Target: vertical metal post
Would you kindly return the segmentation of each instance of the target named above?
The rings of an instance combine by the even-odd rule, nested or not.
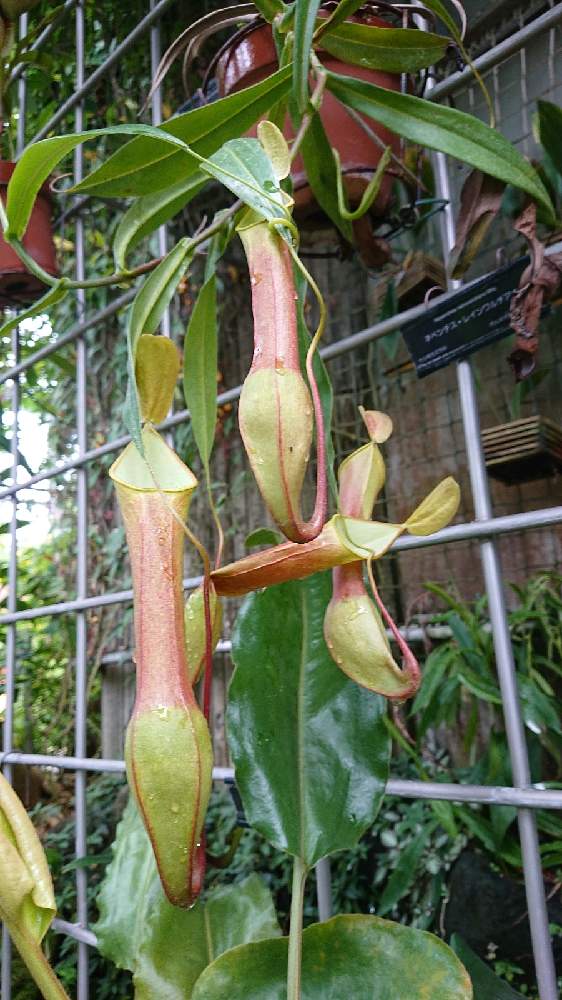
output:
[[[13,748],[13,731],[16,669],[17,627],[15,623],[7,627],[6,644],[5,682],[6,703],[3,730],[3,752],[10,752]],[[8,589],[7,606],[9,611],[17,611],[17,519],[18,495],[14,494],[12,498],[10,529],[10,553],[8,569]],[[12,480],[15,486],[18,476],[20,386],[19,376],[15,376],[12,383],[11,404],[13,418],[11,448],[11,458]],[[0,985],[2,1000],[10,1000],[12,995],[11,984],[11,942],[5,924],[2,928],[2,965]],[[16,151],[19,156],[25,144],[26,86],[25,76],[18,81],[18,100],[19,114],[17,128]],[[19,326],[12,332],[12,350],[14,366],[18,364],[20,351],[19,338]],[[28,17],[26,13],[19,18],[19,38],[24,37],[27,31]],[[4,768],[4,774],[8,781],[12,779],[12,767],[7,763]]]
[[[80,758],[86,757],[87,679],[87,625],[85,611],[76,614],[76,667],[75,690],[76,707],[75,724],[75,755]],[[76,532],[77,572],[76,592],[78,600],[87,597],[88,545],[87,487],[88,470],[86,465],[77,470],[77,525]],[[78,451],[80,456],[87,451],[87,346],[84,336],[77,339],[76,374],[76,418]],[[87,820],[86,813],[86,771],[78,770],[75,777],[75,843],[77,860],[86,855]],[[79,0],[76,7],[76,89],[82,87],[85,77],[84,53],[85,49],[83,0]],[[85,869],[76,867],[77,923],[86,930],[88,922],[87,889],[87,873]],[[77,1000],[88,1000],[89,992],[88,963],[88,947],[86,943],[78,942]],[[83,216],[79,213],[76,218],[76,280],[84,280],[85,260],[84,229]],[[74,171],[76,184],[83,178],[83,155],[80,145],[75,152]],[[85,312],[85,292],[81,289],[78,293],[78,320],[83,321]],[[75,128],[78,133],[83,130],[83,104],[79,103],[75,115]]]
[[[332,916],[332,893],[330,858],[323,858],[316,864],[315,869],[317,896],[318,915],[320,923],[327,920]]]
[[[494,645],[514,787],[525,788],[530,785],[530,769],[506,607],[501,566],[496,541],[490,540],[479,543],[492,627]],[[540,1000],[558,1000],[556,975],[549,929],[535,817],[529,809],[518,809],[518,818],[529,919]],[[481,440],[479,415],[472,369],[468,360],[457,365],[457,377],[467,456],[476,520],[484,520],[493,516],[490,493]],[[445,155],[438,153],[435,157],[438,197],[449,201],[443,220],[443,247],[446,261],[455,242],[455,224],[450,198],[450,186]]]
[[[161,40],[160,21],[156,21],[150,31],[151,74],[154,78],[161,56]],[[160,125],[162,121],[162,94],[160,86],[155,92],[152,98],[151,111],[152,124],[156,126]],[[159,256],[165,256],[168,250],[167,226],[163,224],[157,231],[158,251]],[[168,307],[164,313],[161,323],[161,330],[163,335],[169,337],[171,332],[170,311]],[[150,10],[152,11],[156,5],[157,0],[150,0]]]

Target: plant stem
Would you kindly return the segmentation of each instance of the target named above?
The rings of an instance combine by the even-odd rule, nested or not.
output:
[[[107,286],[132,281],[138,277],[155,269],[162,259],[158,257],[133,269],[82,281],[67,280],[67,288],[72,289],[86,289]],[[9,244],[25,265],[27,269],[44,283],[52,287],[59,285],[61,280],[50,275],[32,258],[18,239],[9,239]],[[233,217],[242,206],[242,202],[238,199],[216,220],[192,238],[189,242],[189,249],[195,248],[205,242],[219,230],[227,220]],[[4,232],[9,224],[3,203],[0,198],[0,222]]]
[[[308,870],[303,860],[295,856],[293,868],[292,890],[288,958],[287,987],[287,1000],[301,1000],[301,969],[302,947],[302,928],[304,892]]]
[[[45,1000],[69,1000],[68,995],[49,963],[38,942],[30,935],[10,923],[8,929],[13,942],[26,965],[33,979]]]

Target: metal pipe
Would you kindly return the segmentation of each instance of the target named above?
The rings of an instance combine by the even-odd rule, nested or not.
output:
[[[35,364],[58,351],[67,344],[75,340],[89,330],[99,325],[109,318],[132,301],[137,293],[137,289],[131,289],[108,305],[94,313],[90,318],[73,326],[69,331],[26,357],[26,359],[13,366],[10,370],[0,375],[0,385],[17,375],[27,370]]]
[[[497,542],[490,539],[481,542],[481,556],[487,595],[509,752],[515,787],[522,789],[529,786],[530,770],[512,646]],[[518,821],[534,961],[541,1000],[558,1000],[556,973],[551,942],[535,818],[528,809],[518,809]],[[487,522],[494,517],[481,439],[479,414],[472,369],[469,361],[461,361],[456,365],[461,412],[476,521]],[[455,243],[455,227],[446,157],[438,152],[434,157],[436,169],[436,194],[446,201],[443,223],[443,242],[444,256],[447,260]]]
[[[12,751],[13,742],[17,639],[16,622],[7,628],[5,671],[4,678],[6,702],[3,727],[3,752]],[[7,606],[10,612],[16,612],[18,591],[17,582],[18,573],[17,552],[17,492],[12,497],[10,527],[10,550],[8,566],[8,583]],[[19,422],[20,388],[17,376],[12,385],[11,402],[13,419],[11,445],[11,464],[13,483],[17,483],[19,458]],[[2,931],[2,967],[0,975],[0,990],[3,1000],[11,1000],[12,945],[7,929],[3,924]],[[18,118],[16,142],[18,151],[23,147],[25,140],[26,98],[26,82],[23,77],[18,83],[18,100],[20,113]],[[11,343],[14,360],[18,364],[20,351],[19,326],[12,331]],[[28,16],[25,12],[19,19],[18,33],[20,40],[27,32]],[[12,768],[8,765],[5,776],[9,782],[12,777]]]
[[[96,935],[92,932],[83,928],[80,926],[55,917],[51,924],[51,929],[56,932],[63,934],[91,947],[98,947],[98,940]]]
[[[320,356],[326,361],[388,335],[406,324],[422,317],[427,310],[436,303],[437,299],[433,299],[430,303],[417,306],[347,337],[320,350]],[[129,435],[124,435],[116,439],[73,459],[36,474],[18,485],[0,490],[0,500],[8,498],[14,493],[31,487],[39,482],[70,471],[91,460],[113,452],[126,445],[131,439]],[[190,415],[188,410],[181,410],[169,417],[158,426],[163,432],[188,420]],[[241,384],[217,395],[217,406],[232,402],[240,397]],[[0,376],[0,384],[28,367],[31,359],[27,360]],[[440,304],[446,303],[448,299],[454,296],[454,290],[437,298]],[[65,343],[78,336],[76,327],[66,335]],[[39,354],[44,357],[49,345],[33,356],[36,361]],[[556,252],[558,244],[547,248],[547,254]],[[80,332],[86,331],[92,324],[84,323]],[[61,345],[62,337],[52,349],[56,350]],[[96,323],[101,321],[99,312],[96,316]],[[119,303],[127,304],[124,295]],[[135,292],[130,292],[126,295],[134,296]],[[104,318],[112,313],[105,313]]]
[[[80,758],[87,755],[87,621],[85,611],[79,611],[76,617],[75,714],[75,755]],[[87,596],[88,580],[88,470],[83,465],[77,472],[76,583],[77,600],[84,600]],[[80,457],[87,451],[87,345],[83,335],[76,340],[76,418],[78,453]],[[77,860],[87,856],[87,828],[86,771],[77,771],[75,775],[75,851]],[[85,24],[83,0],[78,0],[76,7],[76,91],[81,92],[85,79]],[[86,941],[78,940],[77,1000],[89,1000],[89,955]],[[85,931],[88,925],[87,869],[79,865],[76,868],[77,917],[78,925]],[[83,216],[79,215],[75,222],[76,281],[83,281],[85,276],[85,233]],[[78,146],[74,153],[74,184],[79,183],[83,176],[84,159],[82,146]],[[84,289],[78,289],[76,298],[79,322],[84,322],[86,307],[86,294]],[[75,130],[80,133],[84,128],[83,101],[75,104]]]
[[[42,48],[55,29],[70,11],[76,2],[76,0],[66,0],[62,8],[57,15],[45,28],[30,47],[28,52],[35,52]],[[20,78],[27,67],[27,63],[18,63],[11,73],[5,85],[6,89],[12,85]],[[19,152],[21,152],[22,146]]]
[[[315,866],[315,871],[317,894],[317,898],[318,918],[320,922],[328,920],[332,915],[333,910],[332,903],[332,891],[331,872],[330,857],[325,857],[318,862]]]
[[[474,65],[481,74],[483,74],[523,48],[531,40],[562,22],[562,3],[558,3],[550,10],[535,19],[508,38],[496,45],[474,60]],[[434,101],[440,101],[457,91],[462,87],[474,83],[474,75],[472,67],[468,66],[461,71],[453,74],[435,85],[426,95],[427,99]]]
[[[562,523],[562,506],[559,507],[493,518],[488,521],[475,521],[451,526],[429,536],[403,536],[392,545],[390,551],[402,551],[483,538],[492,537],[519,531],[547,527]],[[74,612],[132,601],[132,589],[117,592],[28,609],[23,611],[6,613],[0,616],[0,626],[44,616]],[[202,583],[202,576],[184,579],[184,590],[193,589]]]
[[[111,54],[80,86],[60,107],[32,139],[29,145],[33,144],[46,137],[65,116],[82,102],[85,96],[101,82],[108,71],[121,60],[123,56],[161,16],[165,11],[176,0],[159,0],[155,7],[143,18],[119,45],[118,44]]]
[[[541,809],[562,810],[562,790],[547,789],[535,784],[522,789],[508,786],[489,786],[443,782],[395,779],[390,778],[386,787],[386,794],[402,798],[420,798],[426,800],[445,801]],[[121,760],[34,754],[29,754],[18,751],[0,755],[0,766],[5,766],[9,763],[52,768],[63,770],[79,770],[98,773],[125,773],[125,763]],[[233,781],[235,777],[234,768],[213,767],[213,781]]]

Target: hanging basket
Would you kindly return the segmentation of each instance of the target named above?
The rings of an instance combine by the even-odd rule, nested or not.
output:
[[[0,308],[19,308],[35,301],[45,293],[47,287],[37,278],[28,272],[25,266],[12,248],[0,237]],[[23,240],[24,247],[43,269],[53,276],[58,275],[51,225],[51,198],[48,186],[44,185],[41,190],[33,208],[28,227]],[[7,185],[17,164],[0,160],[0,196],[5,204]]]
[[[390,146],[395,154],[399,153],[400,141],[398,136],[365,116],[360,117],[381,142],[380,148],[347,110],[330,92],[326,91],[323,96],[320,114],[329,143],[339,152],[348,200],[351,205],[357,205],[381,158],[384,146]],[[220,51],[216,67],[220,97],[237,92],[261,81],[278,69],[278,63],[271,25],[259,22],[243,27],[233,36]],[[326,69],[338,74],[363,80],[388,90],[400,91],[401,80],[399,75],[345,63],[323,50],[317,53]],[[295,216],[299,224],[316,221],[320,211],[307,178],[302,158],[297,155],[292,170],[295,204]],[[391,197],[392,177],[385,176],[378,197],[371,208],[371,215],[383,219]],[[358,13],[348,20],[387,29],[393,26],[387,21],[367,13]],[[294,131],[288,117],[283,131],[287,139],[293,138]],[[319,16],[327,16],[321,9]]]

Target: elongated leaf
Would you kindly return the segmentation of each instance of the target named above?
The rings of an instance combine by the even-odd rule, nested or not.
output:
[[[551,102],[541,100],[537,101],[538,112],[538,123],[539,139],[559,174],[562,175],[562,109]]]
[[[125,124],[42,140],[27,147],[18,162],[8,185],[6,210],[8,219],[8,227],[4,237],[21,239],[26,231],[34,201],[42,185],[56,166],[73,150],[79,145],[89,140],[109,135],[131,135],[142,136],[145,142],[154,150],[172,146],[180,150],[179,155],[185,167],[190,152],[182,140],[153,126],[143,125]]]
[[[137,246],[139,242],[177,214],[197,195],[208,181],[198,170],[184,181],[151,195],[147,195],[136,200],[123,215],[116,229],[113,245],[115,265],[117,270],[125,269],[127,255]]]
[[[381,28],[358,23],[345,23],[323,35],[322,47],[337,58],[350,64],[386,71],[391,73],[414,72],[432,65],[442,59],[451,40],[444,36],[412,29]]]
[[[316,22],[316,16],[321,0],[296,0],[294,27],[293,85],[293,97],[298,111],[302,113],[306,112],[309,96],[309,88],[308,79],[310,68],[310,53]]]
[[[193,433],[204,467],[208,468],[214,440],[216,423],[217,365],[216,279],[213,274],[202,287],[194,307],[186,333],[184,349],[184,370],[183,381],[186,406],[190,410]]]
[[[465,966],[471,977],[475,993],[476,1000],[523,1000],[522,995],[512,989],[509,985],[498,978],[495,974],[473,951],[460,935],[454,934],[451,939],[450,946]]]
[[[393,92],[363,81],[328,73],[328,88],[342,102],[376,120],[398,134],[420,145],[443,152],[467,163],[499,179],[522,189],[544,207],[550,218],[554,218],[554,210],[548,194],[535,170],[501,134],[470,115],[452,108],[434,104],[411,95]]]
[[[226,143],[201,166],[202,170],[215,177],[266,220],[287,217],[287,211],[283,194],[271,163],[259,141],[251,138],[238,138]]]
[[[139,950],[144,940],[146,923],[156,901],[162,894],[155,861],[150,842],[134,801],[130,798],[122,818],[117,828],[116,838],[112,847],[113,859],[107,870],[97,894],[97,904],[100,916],[93,927],[101,954],[115,963],[118,967],[134,971]]]
[[[434,824],[427,824],[418,836],[413,839],[400,854],[396,868],[392,872],[376,909],[379,916],[383,916],[391,911],[394,906],[405,894],[417,875],[416,869],[425,848],[428,838],[435,828]]]
[[[205,106],[188,112],[170,120],[160,127],[159,131],[179,138],[190,145],[201,156],[210,156],[225,142],[246,132],[255,122],[288,93],[291,79],[291,67],[285,67],[254,86]],[[183,181],[197,168],[197,164],[181,154],[163,147],[154,147],[144,138],[138,138],[119,150],[78,185],[76,190],[112,197],[148,195]]]
[[[331,592],[330,574],[321,574],[304,581],[272,587],[247,597],[239,614],[233,641],[233,659],[237,667],[230,688],[228,715],[229,744],[236,769],[237,780],[248,820],[274,845],[303,858],[309,866],[333,851],[352,846],[373,821],[380,806],[388,769],[389,739],[383,723],[384,700],[349,681],[333,662],[322,638],[323,619]]]
[[[352,16],[363,4],[363,0],[340,0],[340,1],[335,11],[331,12],[330,19],[330,26],[329,30],[331,31],[347,18]]]
[[[127,395],[124,407],[124,421],[139,451],[143,452],[141,429],[141,416],[135,376],[136,346],[141,335],[154,333],[187,267],[189,258],[188,240],[183,238],[160,263],[144,282],[133,302],[129,313],[127,334],[128,354],[128,384]]]
[[[256,0],[255,6],[265,19],[271,22],[277,14],[282,14],[285,9],[285,4],[280,0]]]
[[[342,915],[323,923],[310,926],[303,932],[302,1000],[341,1000],[346,997],[367,1000],[472,1000],[473,994],[469,976],[451,949],[434,935],[372,916]],[[192,1000],[287,1000],[287,937],[239,947],[227,952],[208,967],[195,986]]]
[[[45,312],[52,306],[63,300],[68,293],[67,281],[63,277],[56,285],[48,289],[46,293],[29,307],[12,318],[0,327],[0,336],[5,336],[21,323],[26,320],[39,315]]]
[[[327,137],[319,113],[314,113],[311,119],[310,124],[301,144],[301,152],[308,180],[317,202],[326,214],[337,227],[347,241],[353,244],[354,238],[351,223],[343,218],[339,210],[338,201],[336,193],[337,169],[330,144]]]
[[[455,19],[441,0],[424,0],[425,6],[436,14],[447,28],[452,36],[457,42],[461,42],[461,32]]]

